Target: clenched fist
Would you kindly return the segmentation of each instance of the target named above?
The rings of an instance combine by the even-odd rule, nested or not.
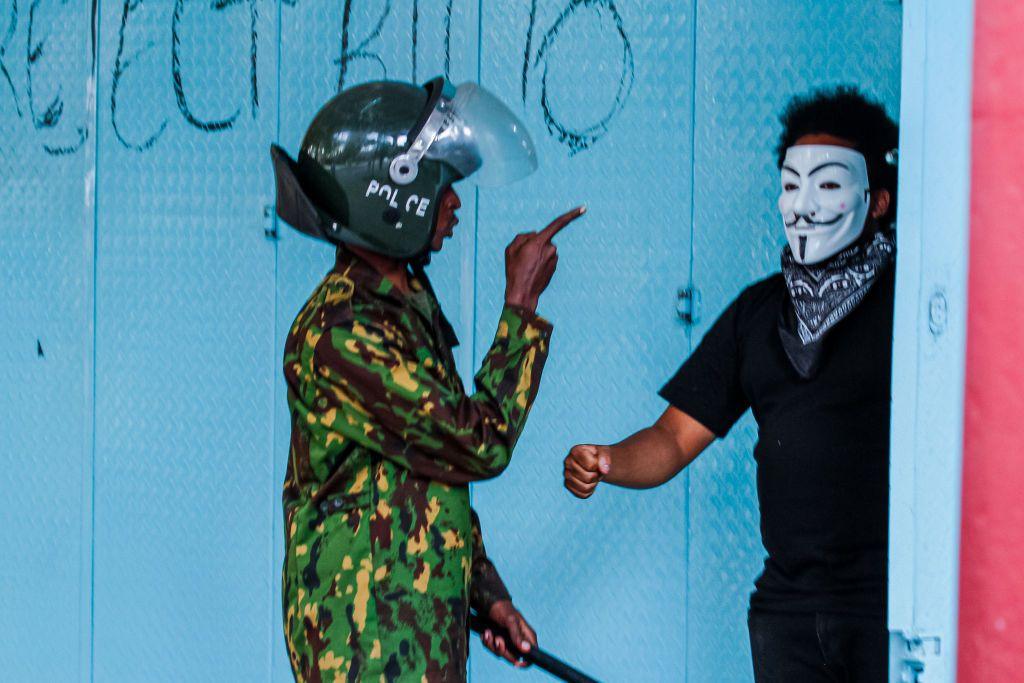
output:
[[[574,446],[564,461],[564,485],[575,496],[585,499],[590,497],[599,483],[610,472],[612,464],[609,446],[583,444]]]

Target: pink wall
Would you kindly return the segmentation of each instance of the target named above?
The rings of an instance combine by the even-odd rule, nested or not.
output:
[[[1022,0],[976,0],[970,255],[960,593],[959,682],[1024,681],[1024,210],[1024,12]]]

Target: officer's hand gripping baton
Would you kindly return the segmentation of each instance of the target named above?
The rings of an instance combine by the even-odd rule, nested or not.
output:
[[[471,630],[482,636],[485,630],[490,629],[495,636],[504,638],[512,650],[528,663],[535,665],[554,676],[569,683],[599,683],[598,681],[583,673],[539,648],[532,646],[528,652],[521,652],[512,645],[512,640],[507,631],[490,620],[474,612],[470,612],[469,623]]]

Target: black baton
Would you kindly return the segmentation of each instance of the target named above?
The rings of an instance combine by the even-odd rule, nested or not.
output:
[[[523,653],[516,647],[506,629],[498,626],[490,620],[470,611],[469,623],[471,630],[482,636],[485,630],[490,629],[495,637],[502,637],[509,645],[512,650],[528,663],[535,665],[561,680],[571,683],[599,683],[597,680],[583,673],[539,648],[533,647],[527,652]]]

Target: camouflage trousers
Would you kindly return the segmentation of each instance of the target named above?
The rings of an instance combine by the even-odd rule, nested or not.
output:
[[[465,681],[468,650],[466,627],[472,540],[451,542],[464,535],[451,532],[451,524],[465,515],[465,527],[470,527],[468,500],[449,509],[434,497],[433,528],[414,536],[397,534],[394,530],[408,527],[383,499],[361,495],[362,501],[349,501],[344,497],[327,500],[324,505],[299,504],[286,510],[287,543],[283,579],[284,629],[293,673],[299,683],[338,681],[455,681]]]

